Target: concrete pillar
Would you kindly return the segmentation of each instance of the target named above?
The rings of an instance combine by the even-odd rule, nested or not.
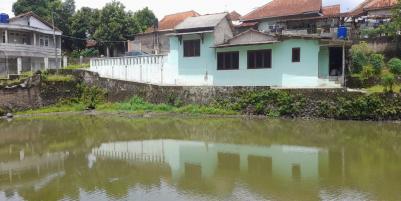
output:
[[[69,57],[65,56],[63,58],[63,66],[65,69],[68,65],[68,58]]]
[[[33,36],[33,46],[36,46],[37,45],[37,41],[36,34],[34,31]]]
[[[8,43],[8,30],[6,29],[4,30],[5,36],[5,43]]]
[[[45,70],[49,69],[49,59],[50,58],[46,57],[44,59],[44,63],[45,67],[44,65],[45,69]]]
[[[22,69],[22,58],[21,57],[17,57],[17,74],[20,75],[21,75]]]
[[[106,57],[110,57],[110,52],[109,47],[106,47]]]

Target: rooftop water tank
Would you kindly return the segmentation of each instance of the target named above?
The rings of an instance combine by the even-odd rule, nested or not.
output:
[[[5,13],[0,13],[0,23],[9,23],[9,15]]]
[[[338,29],[337,36],[339,39],[346,39],[347,37],[347,28],[345,26],[341,25]]]

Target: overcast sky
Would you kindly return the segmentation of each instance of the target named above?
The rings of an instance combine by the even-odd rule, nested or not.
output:
[[[235,10],[243,15],[249,12],[253,9],[262,5],[263,5],[271,0],[119,0],[125,5],[127,9],[134,11],[148,6],[157,16],[160,20],[164,15],[183,11],[194,10],[202,14],[212,13]],[[341,4],[342,10],[344,12],[352,9],[363,0],[323,0],[323,4],[326,5]],[[77,8],[83,7],[83,6],[95,8],[102,8],[107,2],[111,2],[111,0],[75,0]],[[0,12],[4,12],[12,15],[12,4],[17,0],[0,0]]]

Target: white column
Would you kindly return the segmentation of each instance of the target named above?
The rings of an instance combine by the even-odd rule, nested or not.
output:
[[[6,29],[4,30],[5,36],[5,43],[8,43],[8,30]]]
[[[45,70],[49,69],[49,59],[50,58],[46,57],[44,59],[44,63],[45,67],[44,65],[45,69]]]
[[[17,74],[20,75],[21,75],[22,69],[22,59],[23,58],[19,57],[17,59]]]
[[[68,58],[69,57],[65,56],[63,58],[63,66],[64,68],[68,66]]]
[[[37,44],[36,34],[34,31],[33,36],[33,46],[36,46]]]

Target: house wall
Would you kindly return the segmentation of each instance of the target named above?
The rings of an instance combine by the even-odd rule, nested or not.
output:
[[[233,31],[231,27],[230,22],[225,18],[215,27],[214,36],[214,43],[217,44],[221,44],[225,42],[233,37]]]
[[[325,78],[329,76],[329,48],[327,47],[321,47],[319,53],[319,77],[321,78]]]
[[[240,63],[239,70],[234,70],[214,71],[214,85],[254,85],[280,87],[315,87],[319,86],[318,71],[319,43],[315,40],[306,40],[292,39],[279,43],[267,45],[262,45],[235,47],[219,49],[218,52],[233,51],[239,51],[240,55]],[[247,69],[247,50],[257,50],[259,49],[272,49],[272,68],[268,69]],[[297,63],[292,63],[292,49],[297,47],[301,48],[301,62]]]
[[[128,50],[129,52],[134,51],[142,51],[148,53],[154,54],[155,52],[155,37],[156,37],[154,33],[146,33],[148,34],[137,35],[134,41],[130,41],[128,46]],[[158,35],[158,48],[158,54],[168,54],[170,48],[169,37],[166,35],[172,32],[159,32]]]
[[[183,57],[183,46],[176,37],[171,37],[171,51],[169,57],[169,65],[174,65],[174,57],[178,54],[178,72],[177,85],[204,85],[227,86],[266,86],[289,87],[314,87],[319,86],[318,72],[319,66],[319,50],[320,48],[318,40],[302,40],[298,39],[290,40],[275,44],[265,45],[243,46],[217,49],[212,48],[214,39],[212,34],[206,34],[203,45],[201,43],[201,56],[187,58]],[[247,50],[272,49],[272,69],[247,69]],[[216,52],[228,52],[231,51],[240,51],[240,63],[239,70],[217,70],[217,65]],[[297,63],[292,63],[291,59],[292,47],[301,47],[301,62]],[[198,38],[200,36],[193,35],[188,36],[184,36],[182,40]]]
[[[168,57],[168,66],[176,66],[177,70],[177,75],[176,83],[179,85],[213,85],[213,72],[216,66],[215,50],[212,48],[214,45],[214,38],[213,33],[206,33],[202,44],[201,42],[200,57],[184,57],[183,48],[183,41],[181,44],[177,37],[170,37],[170,53]],[[183,35],[182,40],[200,39],[201,37],[198,35]]]

